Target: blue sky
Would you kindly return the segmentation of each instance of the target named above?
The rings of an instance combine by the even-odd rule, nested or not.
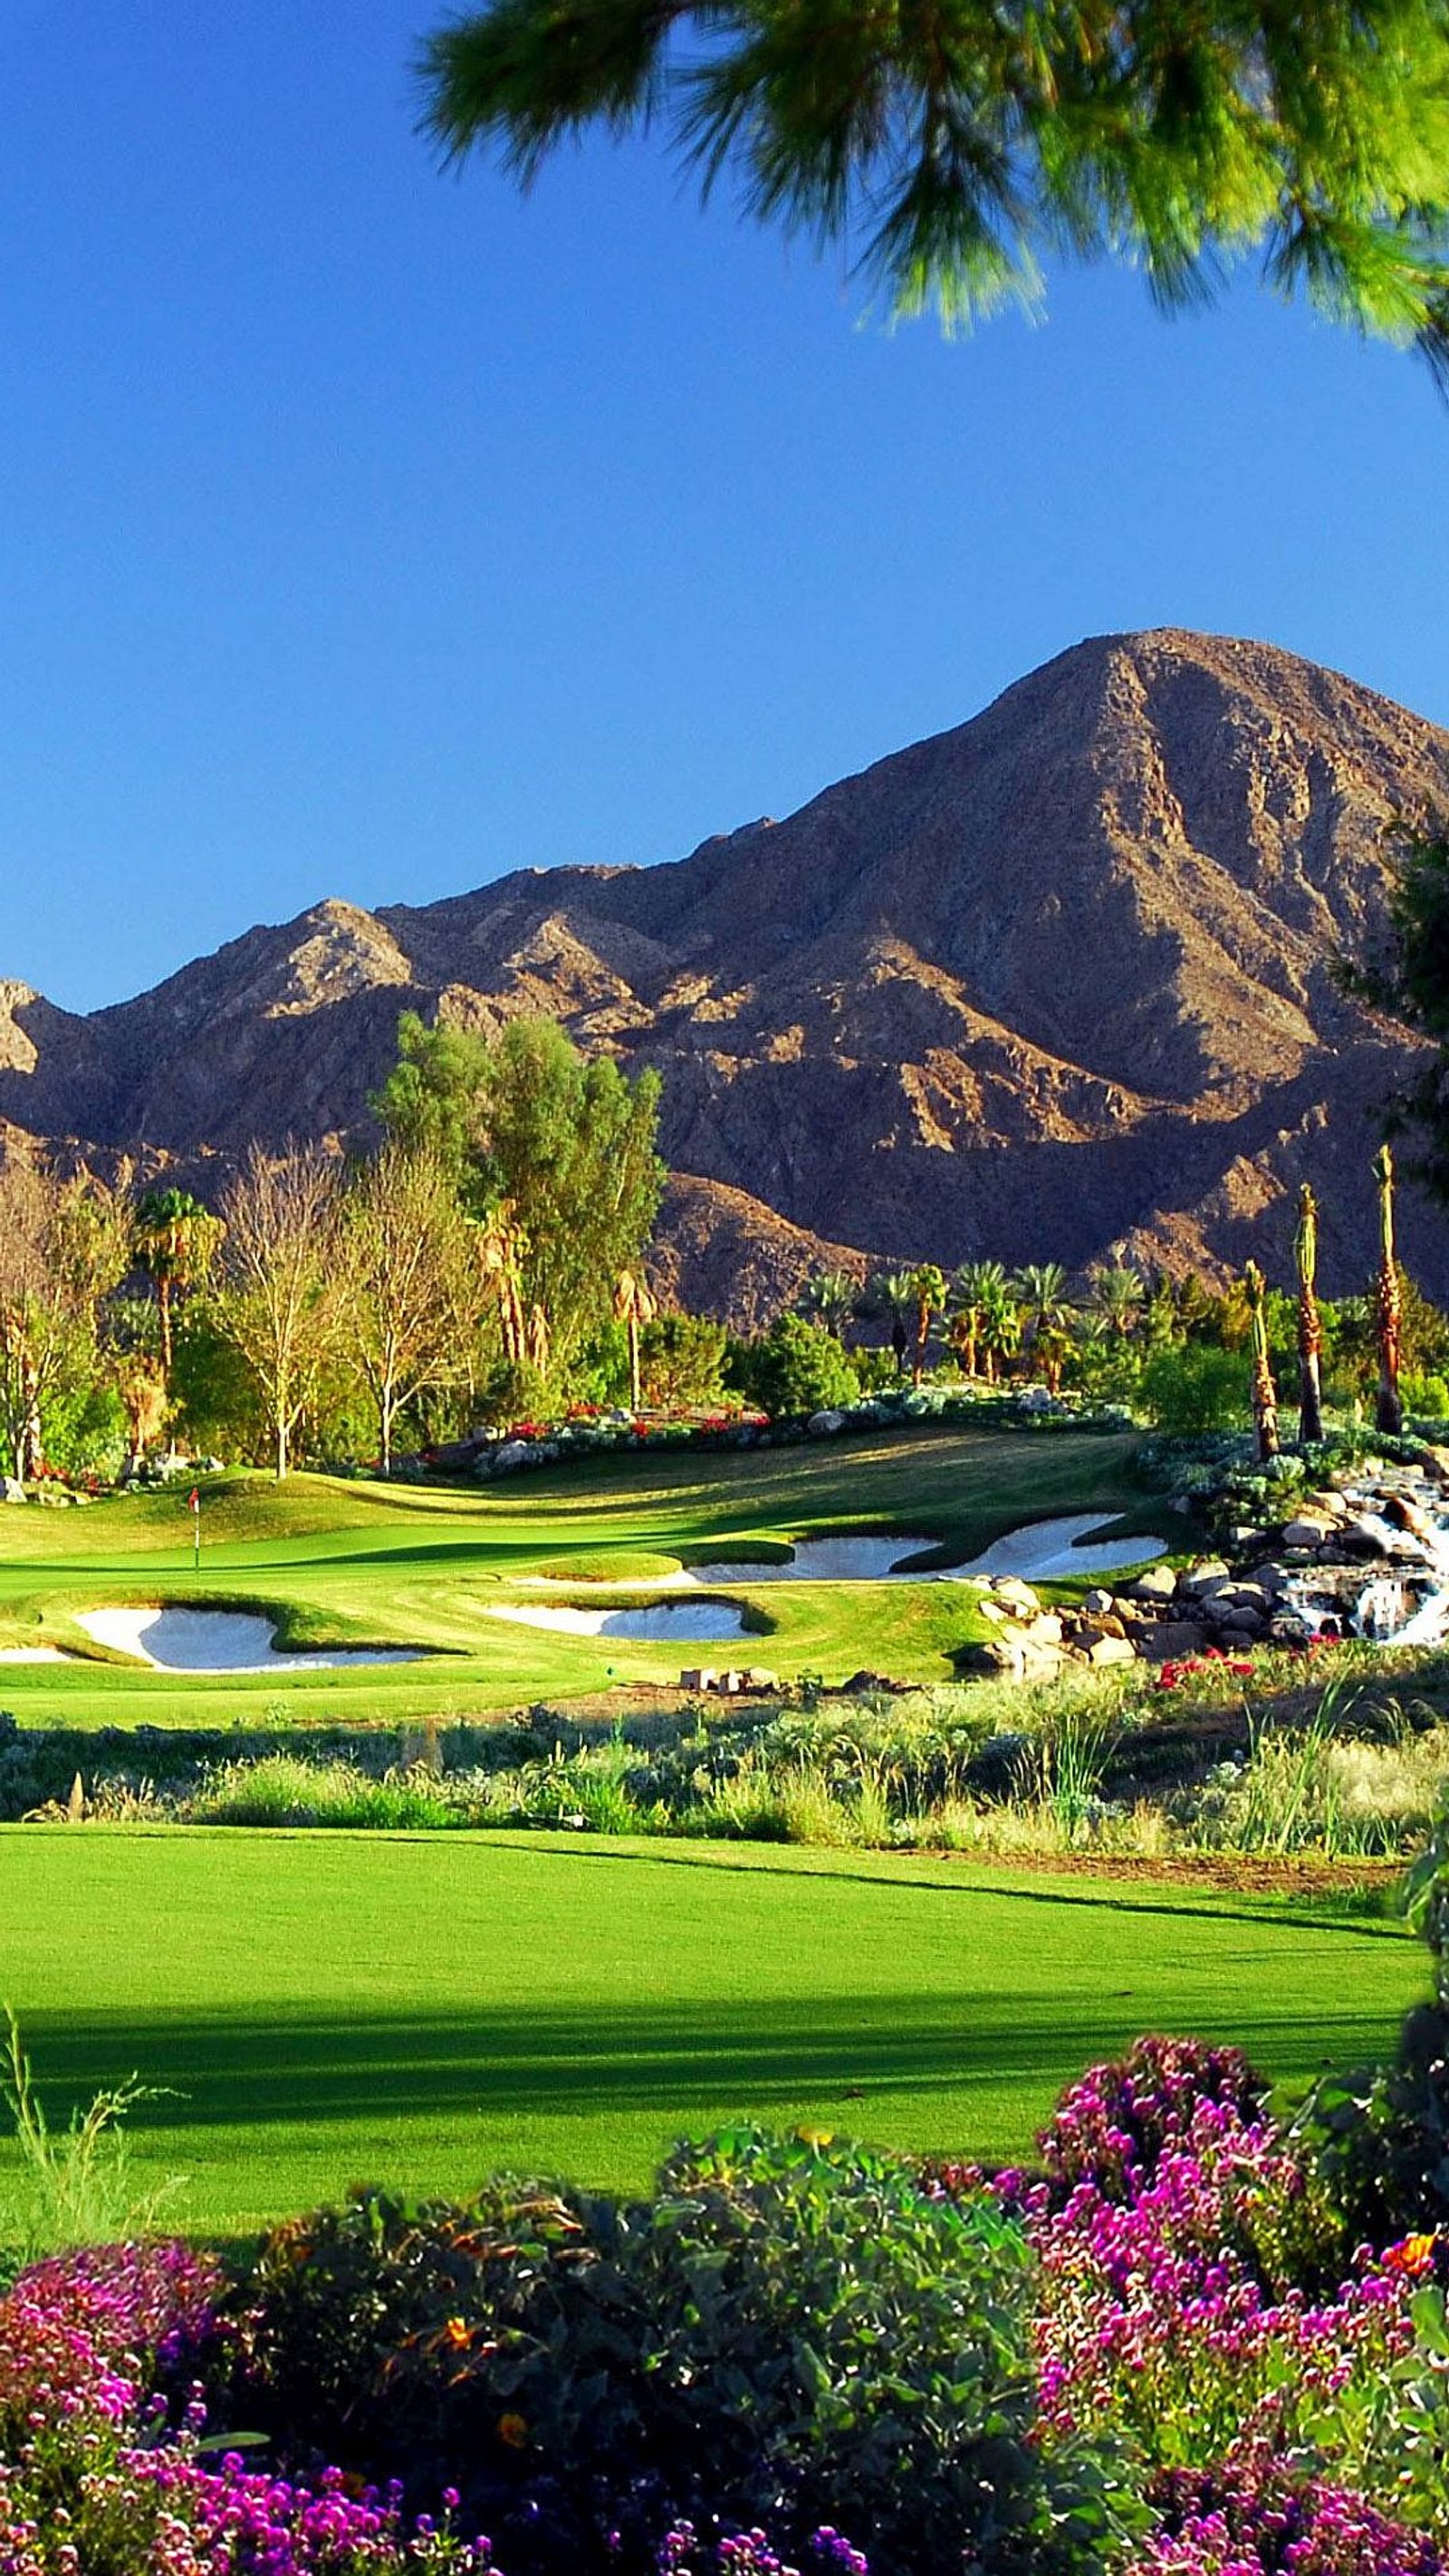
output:
[[[1025,670],[1087,633],[1167,622],[1260,636],[1323,660],[1449,723],[1449,416],[1420,369],[1243,288],[1211,314],[1164,324],[1136,280],[1102,270],[1057,277],[1045,327],[1008,318],[949,346],[930,327],[867,328],[840,266],[737,222],[723,197],[702,215],[660,149],[591,147],[552,166],[528,201],[485,166],[442,177],[415,133],[409,62],[431,1],[0,0],[0,968],[79,1010],[124,997],[259,919],[281,920],[329,892],[363,903],[431,900],[521,865],[661,860],[971,714]]]

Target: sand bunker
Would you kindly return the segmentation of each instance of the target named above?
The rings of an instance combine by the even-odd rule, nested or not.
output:
[[[274,1623],[260,1615],[195,1608],[102,1608],[77,1616],[77,1623],[97,1644],[126,1653],[157,1670],[190,1673],[265,1673],[420,1661],[422,1650],[399,1648],[322,1649],[289,1653],[274,1647]]]
[[[597,1582],[613,1590],[657,1593],[723,1585],[752,1585],[768,1582],[825,1580],[850,1581],[893,1579],[919,1581],[940,1579],[935,1573],[896,1574],[901,1562],[939,1544],[928,1536],[843,1536],[799,1540],[788,1557],[767,1561],[725,1559],[676,1568],[672,1573],[645,1577],[569,1577],[565,1575],[523,1577],[522,1582],[543,1588]]]
[[[58,1647],[48,1645],[0,1647],[0,1665],[44,1664],[74,1660]]]
[[[1092,1546],[1075,1543],[1093,1530],[1107,1527],[1116,1515],[1088,1514],[1053,1518],[1022,1526],[997,1541],[975,1560],[952,1569],[954,1578],[1016,1576],[1029,1580],[1049,1580],[1113,1572],[1150,1561],[1167,1553],[1169,1541],[1149,1536],[1128,1537]]]
[[[789,1558],[766,1562],[716,1560],[678,1569],[673,1574],[613,1580],[610,1589],[658,1594],[725,1585],[749,1589],[765,1583],[809,1581],[935,1583],[1009,1575],[1038,1580],[1103,1574],[1150,1561],[1168,1552],[1168,1541],[1147,1535],[1091,1545],[1075,1544],[1093,1530],[1106,1527],[1116,1515],[1088,1514],[1054,1518],[1026,1525],[1000,1539],[973,1562],[946,1569],[909,1569],[909,1560],[941,1544],[929,1535],[830,1535],[797,1541]],[[554,1618],[516,1611],[496,1614],[528,1618],[535,1624],[556,1624]],[[544,1588],[567,1582],[564,1576],[523,1578]],[[599,1615],[581,1611],[568,1617],[567,1624],[590,1634],[579,1624]],[[683,1627],[668,1632],[685,1636]]]
[[[788,1560],[765,1562],[712,1562],[682,1570],[682,1580],[693,1585],[724,1582],[744,1584],[784,1581],[874,1581],[894,1578],[912,1581],[937,1580],[935,1573],[897,1574],[902,1562],[939,1544],[935,1539],[921,1536],[840,1536],[800,1540]]]
[[[526,1625],[579,1635],[644,1642],[720,1642],[746,1635],[744,1612],[732,1604],[716,1602],[684,1603],[675,1601],[636,1609],[594,1609],[575,1607],[514,1606],[493,1608],[488,1615]]]

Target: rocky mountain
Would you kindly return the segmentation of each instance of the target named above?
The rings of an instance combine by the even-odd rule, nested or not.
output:
[[[1449,807],[1449,735],[1341,676],[1264,645],[1164,630],[1088,640],[1016,684],[982,714],[830,788],[786,821],[748,824],[671,865],[519,872],[443,903],[368,912],[327,900],[285,927],[256,929],[133,1001],[76,1018],[17,984],[0,984],[0,1122],[183,1170],[209,1187],[248,1139],[338,1135],[360,1123],[407,1005],[490,1029],[520,1010],[556,1014],[580,1042],[664,1075],[664,1148],[673,1172],[660,1269],[678,1291],[750,1318],[768,1309],[813,1262],[857,1257],[1090,1261],[1123,1254],[1216,1273],[1252,1252],[1282,1270],[1297,1180],[1311,1177],[1323,1200],[1325,1284],[1359,1286],[1374,1256],[1367,1170],[1378,1108],[1407,1059],[1407,1034],[1342,999],[1329,972],[1334,951],[1356,943],[1383,905],[1385,828],[1396,811]],[[1404,1250],[1428,1285],[1449,1294],[1449,1223],[1410,1205]]]

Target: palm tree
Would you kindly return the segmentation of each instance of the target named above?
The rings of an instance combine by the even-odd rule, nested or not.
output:
[[[985,1373],[989,1382],[995,1382],[998,1372],[997,1364],[1014,1358],[1020,1347],[1022,1332],[1022,1315],[1009,1281],[1003,1276],[999,1283],[990,1283],[980,1305],[979,1337],[986,1364]]]
[[[1299,1436],[1303,1442],[1319,1442],[1323,1436],[1321,1385],[1322,1330],[1316,1295],[1317,1239],[1317,1204],[1309,1183],[1303,1182],[1299,1192],[1299,1217],[1294,1239],[1295,1262],[1298,1276]]]
[[[1373,1168],[1379,1191],[1381,1251],[1375,1291],[1379,1368],[1375,1426],[1380,1432],[1395,1435],[1402,1433],[1403,1409],[1399,1385],[1401,1358],[1402,1296],[1395,1251],[1393,1198],[1394,1168],[1390,1146],[1385,1142],[1376,1157]]]
[[[951,1342],[969,1378],[978,1375],[978,1354],[982,1336],[982,1317],[984,1308],[1007,1291],[1007,1274],[1001,1262],[980,1259],[957,1268],[951,1284],[954,1306],[949,1332]]]
[[[860,1296],[859,1282],[850,1274],[838,1269],[814,1273],[802,1283],[795,1301],[797,1312],[824,1325],[837,1340],[843,1340],[844,1325],[854,1316]]]
[[[947,1282],[941,1269],[936,1264],[920,1264],[909,1275],[910,1303],[914,1310],[916,1330],[912,1368],[913,1382],[919,1385],[924,1370],[932,1318],[945,1310],[948,1296]]]
[[[626,1269],[620,1273],[616,1286],[613,1311],[616,1319],[627,1327],[630,1368],[631,1409],[637,1416],[641,1404],[640,1326],[654,1320],[657,1310],[656,1302],[643,1278],[636,1272]]]
[[[1244,1269],[1244,1288],[1251,1321],[1253,1361],[1252,1403],[1259,1458],[1264,1464],[1279,1453],[1276,1391],[1271,1370],[1266,1309],[1266,1282],[1257,1264],[1249,1260]]]
[[[160,1331],[162,1376],[169,1388],[173,1362],[173,1302],[177,1295],[198,1284],[205,1276],[226,1227],[191,1194],[176,1188],[148,1191],[136,1203],[132,1246],[137,1264],[152,1281],[156,1292]]]
[[[498,1310],[505,1357],[515,1373],[528,1363],[530,1334],[523,1307],[521,1266],[527,1250],[527,1237],[518,1223],[512,1201],[500,1201],[478,1226],[477,1253],[480,1273]]]
[[[1092,1296],[1094,1305],[1112,1331],[1122,1338],[1128,1337],[1134,1329],[1142,1309],[1146,1294],[1145,1282],[1137,1271],[1126,1265],[1106,1265],[1092,1274]]]
[[[1074,1310],[1067,1294],[1067,1272],[1059,1263],[1024,1264],[1014,1275],[1009,1285],[1021,1309],[1033,1361],[1039,1364],[1051,1394],[1057,1393]]]
[[[914,1271],[902,1270],[883,1274],[879,1282],[879,1291],[890,1307],[892,1319],[890,1336],[898,1375],[903,1375],[908,1339],[904,1316],[913,1303]]]

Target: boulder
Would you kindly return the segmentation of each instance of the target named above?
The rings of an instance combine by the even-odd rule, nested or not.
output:
[[[1183,1661],[1201,1653],[1204,1633],[1195,1624],[1181,1621],[1162,1621],[1138,1630],[1136,1638],[1137,1651],[1144,1659],[1156,1663]]]
[[[1023,1612],[1036,1614],[1042,1607],[1038,1594],[1028,1583],[1018,1577],[1001,1577],[993,1583],[993,1592],[998,1599]]]
[[[1164,1601],[1174,1597],[1178,1588],[1178,1577],[1170,1566],[1160,1565],[1147,1569],[1130,1587],[1131,1598],[1143,1601]]]
[[[1110,1612],[1114,1609],[1114,1596],[1109,1592],[1100,1588],[1092,1588],[1083,1597],[1082,1607],[1088,1615],[1097,1615]]]
[[[1225,1560],[1218,1558],[1199,1560],[1181,1579],[1181,1589],[1192,1594],[1198,1594],[1215,1582],[1230,1579],[1230,1569]]]
[[[1098,1637],[1088,1650],[1088,1660],[1095,1666],[1104,1666],[1135,1662],[1136,1658],[1133,1646],[1125,1637],[1105,1634]]]
[[[1303,1509],[1284,1525],[1282,1542],[1289,1548],[1317,1548],[1333,1535],[1337,1526],[1337,1517],[1323,1511]]]
[[[839,1433],[845,1427],[845,1416],[841,1411],[833,1408],[826,1408],[816,1412],[809,1417],[806,1426],[808,1435],[813,1438],[829,1437]]]
[[[22,1482],[7,1475],[0,1478],[0,1500],[7,1504],[25,1504],[28,1499]]]

